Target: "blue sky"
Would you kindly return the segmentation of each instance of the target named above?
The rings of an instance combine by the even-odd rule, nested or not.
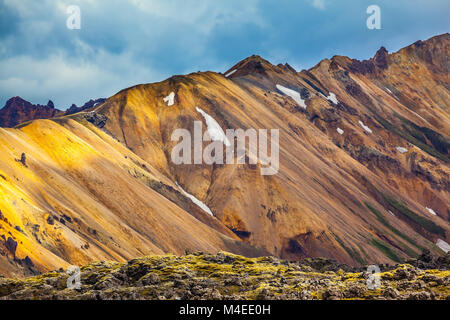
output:
[[[360,59],[370,58],[382,44],[390,51],[395,51],[417,40],[448,32],[450,28],[450,1],[445,0],[216,0],[50,0],[0,0],[0,107],[12,96],[20,96],[34,103],[44,104],[51,98],[57,107],[64,109],[74,103],[80,105],[91,98],[108,97],[122,89],[136,84],[160,81],[172,75],[208,70],[223,72],[242,59],[253,54],[258,54],[275,64],[288,62],[298,70],[310,68],[322,59],[338,54]],[[381,9],[382,30],[369,30],[366,26],[367,6],[377,4]],[[81,30],[71,30],[66,27],[68,5],[78,5],[81,10]]]

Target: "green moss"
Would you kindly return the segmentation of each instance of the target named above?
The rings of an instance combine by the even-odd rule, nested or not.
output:
[[[127,99],[125,95],[124,97],[120,103],[119,108],[119,118],[122,118],[127,102]]]
[[[401,260],[388,245],[381,241],[376,239],[372,239],[372,244],[385,254],[388,257],[392,260],[399,263]]]
[[[366,258],[364,259],[365,261],[370,260],[370,256],[367,253],[362,246],[358,245],[358,247],[360,251],[363,255]]]
[[[390,225],[379,211],[373,206],[369,203],[368,202],[364,202],[364,203],[368,209],[372,212],[381,223],[387,226],[389,226]]]
[[[400,237],[419,249],[423,249],[421,247],[416,244],[413,240],[392,226],[375,207],[370,204],[371,203],[364,202],[364,203],[369,210],[377,217],[377,219],[391,231],[396,235]],[[406,246],[404,246],[405,252],[411,257],[415,257],[417,253],[413,251],[413,250]]]
[[[366,262],[361,256],[358,251],[352,248],[347,247],[343,241],[335,234],[333,232],[333,236],[334,236],[336,240],[341,246],[349,255],[351,257],[355,260],[362,265],[364,265]]]
[[[382,194],[383,198],[393,207],[411,220],[418,224],[426,230],[434,234],[437,234],[445,237],[445,229],[437,225],[432,221],[425,218],[419,215],[412,211],[404,205],[392,197],[386,196]]]
[[[380,195],[383,200],[394,209],[405,217],[411,222],[413,222],[424,228],[426,230],[432,233],[440,235],[445,237],[445,230],[441,227],[437,225],[432,221],[425,218],[412,211],[405,205],[391,196],[387,196],[376,188],[370,181],[363,177],[363,178],[373,189],[379,195]],[[423,250],[423,247],[418,247],[419,249]]]
[[[327,193],[334,196],[334,194],[325,186],[318,180],[314,177],[313,176],[313,181],[320,185],[326,192],[327,190]]]
[[[449,277],[450,277],[450,270],[444,270],[432,269],[430,270],[426,270],[425,273],[427,274],[431,274],[435,276],[444,278]]]
[[[316,299],[322,299],[325,292],[332,288],[340,292],[340,297],[344,299],[374,299],[385,298],[382,291],[388,287],[398,288],[395,273],[402,268],[414,268],[408,265],[402,265],[394,270],[382,273],[382,288],[377,290],[367,290],[363,272],[348,273],[341,270],[324,272],[300,271],[300,266],[296,263],[274,259],[273,257],[249,258],[223,253],[216,255],[202,253],[177,257],[172,255],[152,256],[134,259],[126,263],[93,263],[83,268],[82,286],[81,290],[68,290],[65,285],[54,286],[56,280],[64,282],[67,278],[65,273],[55,272],[20,280],[0,279],[0,296],[7,296],[13,293],[15,298],[47,299],[55,294],[61,295],[67,299],[94,299],[99,297],[106,299],[117,296],[125,298],[156,299],[162,296],[171,299],[187,295],[189,299],[211,299],[219,292],[223,299],[296,299],[301,296]],[[438,299],[445,299],[450,291],[444,281],[436,280],[450,276],[450,271],[428,270],[430,271],[417,271],[419,276],[411,281],[423,278],[426,288],[436,293]],[[110,278],[115,278],[116,271],[126,282],[103,289],[98,289],[98,285]],[[156,273],[160,276],[157,284],[142,285],[139,275],[142,271],[147,272],[145,276]],[[380,241],[374,240],[377,246],[388,252],[390,248]],[[41,285],[53,277],[52,283],[53,289]],[[403,298],[407,298],[410,292],[418,292],[409,288],[408,291],[402,291]],[[356,291],[356,292],[347,297],[345,293]]]
[[[25,284],[20,282],[21,281],[9,280],[3,280],[5,281],[0,281],[0,297],[6,296],[10,294],[23,288]]]
[[[347,273],[343,275],[341,279],[346,282],[356,282],[361,280],[362,278],[363,280],[363,273]]]
[[[396,114],[397,117],[402,121],[404,129],[409,132],[417,139],[423,143],[427,144],[429,140],[430,144],[431,143],[435,150],[444,155],[448,154],[450,147],[450,141],[446,138],[437,132],[429,128],[417,126],[416,124]]]
[[[17,129],[20,129],[27,126],[27,125],[31,124],[33,120],[29,120],[31,121],[27,121],[17,125],[13,128]]]
[[[450,163],[450,158],[438,150],[433,146],[428,145],[425,137],[427,133],[431,138],[430,140],[441,150],[444,148],[443,145],[447,148],[449,142],[432,130],[427,128],[417,126],[411,122],[397,115],[396,116],[400,118],[403,123],[402,128],[399,127],[392,124],[377,114],[373,110],[375,119],[387,130],[397,135],[420,148],[429,154],[447,163]]]

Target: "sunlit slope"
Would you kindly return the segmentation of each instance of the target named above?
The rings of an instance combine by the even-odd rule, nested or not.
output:
[[[150,164],[142,160],[103,132],[88,123],[83,124],[67,118],[55,121],[47,120],[35,121],[19,129],[0,129],[0,188],[1,192],[0,205],[1,212],[0,229],[2,259],[0,263],[0,273],[5,274],[48,270],[71,264],[81,264],[89,261],[106,259],[123,260],[150,253],[161,253],[166,252],[183,253],[187,250],[202,250],[214,252],[222,248],[245,252],[235,241],[231,232],[226,236],[212,229],[151,188],[151,186],[170,186],[171,182],[157,173]],[[23,152],[25,160],[19,161]]]
[[[219,74],[207,72],[180,77],[174,77],[164,82],[148,85],[140,85],[123,91],[110,99],[96,111],[107,116],[106,130],[148,162],[153,163],[164,172],[168,172],[171,179],[180,183],[186,190],[205,202],[219,219],[245,241],[261,247],[278,256],[297,258],[308,256],[327,256],[349,263],[363,263],[369,261],[393,261],[417,254],[424,247],[435,249],[433,243],[438,237],[444,237],[449,226],[438,217],[425,217],[437,226],[443,225],[443,234],[432,234],[425,230],[418,232],[399,218],[388,213],[388,207],[380,205],[374,190],[397,199],[422,215],[424,208],[401,194],[382,176],[366,167],[337,146],[333,138],[318,129],[308,114],[291,111],[297,109],[295,103],[278,92],[264,89],[257,85],[230,80]],[[266,128],[280,129],[280,172],[273,176],[261,176],[259,166],[237,165],[174,165],[169,158],[175,142],[170,141],[170,134],[177,128],[186,128],[192,133],[194,121],[204,121],[196,106],[210,114],[225,128]],[[319,109],[329,105],[326,99],[313,98],[311,105]],[[164,98],[172,92],[176,93],[174,105],[168,106]],[[262,81],[266,86],[271,83],[263,77]],[[357,133],[364,138],[364,132]]]

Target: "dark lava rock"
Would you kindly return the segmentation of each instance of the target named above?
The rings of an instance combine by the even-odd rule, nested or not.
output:
[[[95,112],[89,112],[85,114],[84,113],[84,118],[89,122],[93,124],[97,127],[99,128],[103,128],[105,126],[107,119],[107,117],[101,114],[99,114]]]
[[[14,258],[15,256],[16,251],[17,247],[17,242],[10,237],[9,236],[6,242],[5,241],[5,246],[11,254],[12,254]]]

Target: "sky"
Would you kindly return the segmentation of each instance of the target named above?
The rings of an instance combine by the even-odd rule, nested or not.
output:
[[[298,70],[311,68],[321,60],[336,55],[343,55],[359,59],[369,59],[383,45],[392,53],[418,40],[422,40],[450,31],[450,1],[444,0],[199,0],[0,0],[0,108],[11,96],[19,96],[33,103],[46,104],[50,98],[57,108],[65,109],[74,103],[79,106],[90,99],[111,96],[122,89],[138,84],[161,81],[173,75],[207,70],[224,72],[241,60],[253,54],[258,54],[274,64],[287,62]],[[381,29],[368,29],[366,23],[370,15],[366,11],[370,5],[378,5],[381,13]],[[66,22],[70,15],[66,9],[73,4],[80,8],[80,29],[69,29]]]

